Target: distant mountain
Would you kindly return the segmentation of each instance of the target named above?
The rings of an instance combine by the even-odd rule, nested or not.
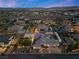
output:
[[[40,10],[69,10],[78,9],[79,11],[79,6],[66,6],[64,7],[56,7],[44,8],[39,7],[31,8],[2,8],[1,6],[0,10],[33,10],[31,11]]]

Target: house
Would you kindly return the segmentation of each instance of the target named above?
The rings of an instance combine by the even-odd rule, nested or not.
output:
[[[14,36],[10,35],[0,35],[0,46],[2,47],[6,47],[11,45],[12,44],[16,44],[16,40]],[[13,43],[13,41],[14,41],[14,42]]]
[[[25,33],[25,30],[23,28],[25,27],[21,25],[15,25],[13,26],[8,28],[9,33],[10,32],[17,33],[22,33],[20,34]]]
[[[52,35],[54,30],[50,27],[49,27],[47,32],[44,34]]]
[[[5,51],[8,49],[6,48],[1,48],[0,46],[0,54],[5,53]]]
[[[41,44],[44,44],[49,45],[49,46],[54,44],[58,46],[59,45],[59,41],[54,38],[54,37],[49,35],[45,35],[45,36],[38,38],[36,39],[38,40],[35,40],[33,45],[36,47],[40,47]]]
[[[35,12],[37,11],[33,12],[33,14],[39,15],[39,12]]]
[[[29,32],[25,32],[24,37],[25,38],[29,37],[33,34]]]
[[[71,26],[69,25],[63,25],[59,27],[58,32],[61,32],[59,33],[69,31],[71,28]]]
[[[20,25],[25,25],[25,21],[21,20],[18,20],[14,23]]]
[[[37,23],[37,24],[41,22],[41,20],[39,19],[33,19],[29,21],[32,23]]]
[[[17,33],[21,34],[25,33],[25,30],[23,29],[19,29],[18,28]]]
[[[26,53],[30,53],[30,46],[26,46],[28,47],[17,48],[13,53],[18,54]]]
[[[46,25],[44,24],[41,24],[37,25],[38,32],[39,31],[48,31],[48,28],[50,28]]]
[[[73,33],[75,34],[71,34],[71,36],[74,38],[72,39],[77,39],[75,40],[79,41],[79,34]]]
[[[73,22],[72,20],[73,24],[79,24],[79,18],[73,18]]]
[[[74,32],[79,32],[79,25],[74,25],[76,26],[72,26],[74,27],[72,28]]]

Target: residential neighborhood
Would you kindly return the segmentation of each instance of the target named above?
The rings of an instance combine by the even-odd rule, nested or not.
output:
[[[53,54],[69,53],[79,53],[79,7],[64,7],[60,8],[0,8],[0,54],[22,54],[29,53],[36,54],[34,53],[41,54],[50,54],[55,53]]]

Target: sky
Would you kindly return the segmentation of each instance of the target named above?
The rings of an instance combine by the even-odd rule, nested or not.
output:
[[[29,8],[40,7],[47,8],[54,7],[58,7],[71,6],[79,6],[79,0],[0,0],[0,7],[5,7],[6,8],[10,7],[15,8]]]

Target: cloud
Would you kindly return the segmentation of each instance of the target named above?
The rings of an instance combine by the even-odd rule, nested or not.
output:
[[[47,8],[52,7],[58,7],[69,6],[71,5],[72,7],[74,4],[74,0],[63,0],[65,1],[55,3],[53,4],[44,5],[43,7]]]
[[[0,0],[0,7],[3,7],[3,2],[4,1]]]
[[[73,0],[64,0],[65,2],[69,2]]]
[[[0,0],[0,7],[15,7],[16,5],[15,1],[13,0],[5,0],[7,1],[3,0]]]
[[[9,7],[15,7],[16,5],[15,1],[13,0],[8,0],[8,2],[6,6]]]
[[[25,0],[28,2],[34,2],[38,0],[36,0]]]

